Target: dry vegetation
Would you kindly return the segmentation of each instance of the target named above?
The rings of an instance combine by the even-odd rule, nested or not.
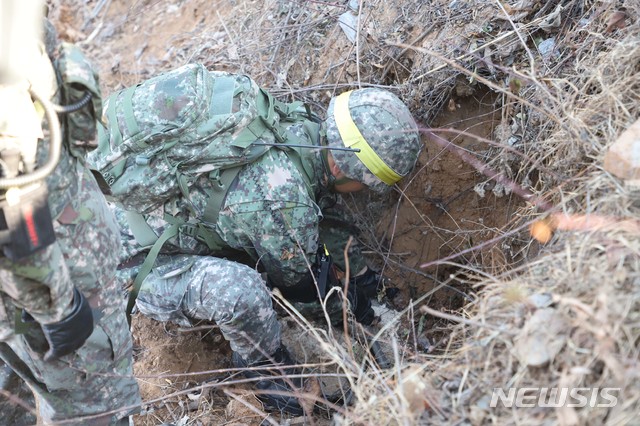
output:
[[[338,333],[298,321],[335,372],[344,377],[353,391],[349,405],[333,407],[335,424],[634,424],[640,411],[639,337],[640,333],[640,252],[638,195],[602,168],[602,159],[609,145],[640,116],[640,7],[636,1],[553,0],[477,1],[370,0],[358,2],[354,44],[348,40],[337,19],[347,10],[346,1],[219,1],[187,0],[126,2],[125,1],[63,1],[52,11],[64,37],[79,42],[100,66],[106,94],[183,63],[199,61],[210,67],[248,74],[283,98],[294,96],[322,108],[332,94],[349,87],[379,86],[393,90],[405,100],[423,125],[428,152],[413,176],[381,215],[380,205],[369,202],[370,210],[356,206],[373,259],[404,280],[407,274],[429,282],[418,295],[405,296],[401,312],[386,321],[383,340],[393,368],[381,369],[372,359],[354,354]],[[405,257],[393,255],[395,228],[381,225],[393,223],[400,208],[423,213],[426,173],[438,174],[433,163],[452,147],[441,138],[457,143],[464,134],[473,142],[462,151],[465,159],[481,170],[474,174],[471,194],[479,204],[507,195],[510,213],[501,222],[462,228],[463,237],[410,265]],[[612,408],[489,408],[493,388],[513,387],[619,387],[618,404]],[[244,419],[220,409],[237,390],[227,390],[191,409],[186,398],[161,420],[182,420],[183,424],[260,423],[259,406],[249,408]],[[443,112],[486,101],[492,111],[490,134],[481,136],[464,124],[429,129]],[[530,238],[528,226],[553,214],[563,214],[562,225],[545,246]],[[448,305],[429,297],[447,286],[465,294],[464,304]],[[447,233],[421,214],[424,239]],[[426,325],[443,329],[425,345],[419,344]],[[321,425],[327,416],[317,413],[304,421]],[[149,415],[139,421],[157,425],[161,418]],[[208,386],[217,389],[231,380]]]

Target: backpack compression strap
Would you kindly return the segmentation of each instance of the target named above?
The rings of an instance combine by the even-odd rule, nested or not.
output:
[[[151,271],[160,252],[165,243],[170,239],[180,234],[185,234],[190,236],[205,244],[211,251],[222,250],[228,246],[214,230],[202,223],[188,223],[175,217],[165,214],[164,220],[171,225],[158,237],[145,220],[143,215],[135,212],[127,211],[126,216],[129,226],[137,242],[144,247],[151,247],[134,281],[131,291],[130,291],[126,313],[130,323],[130,316],[142,283]],[[237,170],[232,178],[231,174],[227,177],[233,179],[237,174]],[[226,192],[222,191],[223,197]],[[205,210],[205,217],[207,213]]]
[[[131,314],[142,283],[151,270],[160,251],[165,242],[178,234],[179,226],[178,224],[171,224],[156,241],[147,255],[134,281],[133,286],[129,294],[128,302],[126,310],[127,318],[129,325],[131,325]]]

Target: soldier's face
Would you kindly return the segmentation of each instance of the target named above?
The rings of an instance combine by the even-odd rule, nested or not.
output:
[[[344,182],[338,180],[341,179],[337,177],[336,182],[340,182],[334,185],[334,189],[336,192],[343,193],[357,192],[363,190],[367,186],[357,181],[346,178]]]
[[[335,177],[335,182],[333,188],[336,192],[343,193],[357,192],[362,190],[366,188],[366,185],[358,181],[348,178],[340,169],[335,162],[330,152],[327,157],[329,167],[331,174]]]

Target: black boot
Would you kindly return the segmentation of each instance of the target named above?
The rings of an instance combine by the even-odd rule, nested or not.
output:
[[[303,414],[302,406],[294,395],[295,390],[291,386],[292,383],[295,388],[302,388],[303,383],[303,378],[286,378],[286,376],[300,374],[300,369],[295,367],[296,363],[291,356],[287,349],[282,345],[267,359],[249,364],[236,353],[233,353],[232,358],[233,365],[237,368],[245,368],[264,367],[269,368],[264,370],[247,370],[241,371],[246,378],[259,379],[261,380],[254,382],[256,389],[260,391],[256,396],[262,401],[266,409],[276,410],[299,416]],[[287,395],[280,394],[281,392],[291,394]],[[278,393],[269,393],[273,391]]]

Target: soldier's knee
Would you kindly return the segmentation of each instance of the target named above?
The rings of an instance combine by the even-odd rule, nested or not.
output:
[[[240,265],[243,268],[238,268],[232,279],[228,280],[218,287],[214,295],[219,305],[224,307],[223,312],[219,320],[229,322],[234,322],[241,318],[251,315],[253,317],[270,315],[273,311],[270,293],[264,282],[259,274],[251,268]]]
[[[264,282],[258,273],[250,267],[229,260],[207,257],[202,257],[195,262],[191,268],[186,279],[188,286],[180,304],[182,309],[189,318],[213,320],[220,325],[234,323],[244,316],[259,314],[266,309],[272,310],[270,294]]]

